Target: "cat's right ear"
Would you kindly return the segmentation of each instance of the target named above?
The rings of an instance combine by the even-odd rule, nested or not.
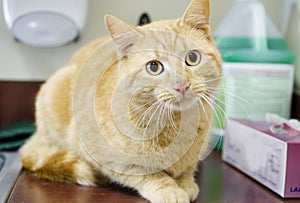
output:
[[[111,37],[121,53],[121,54],[125,54],[129,52],[128,51],[136,42],[141,36],[141,34],[132,26],[119,19],[118,18],[108,14],[106,15],[105,16],[105,22],[107,29],[109,32]]]
[[[191,1],[185,12],[182,17],[180,23],[180,25],[189,25],[195,29],[201,29],[208,30],[210,26],[210,1],[208,0],[191,0]]]

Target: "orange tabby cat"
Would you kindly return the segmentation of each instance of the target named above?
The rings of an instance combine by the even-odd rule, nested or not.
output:
[[[221,59],[211,35],[209,21],[209,0],[192,0],[181,19],[155,22],[141,27],[133,27],[110,15],[105,16],[106,25],[111,37],[98,39],[77,52],[68,64],[59,70],[41,87],[36,100],[36,119],[37,131],[21,149],[21,157],[24,167],[38,177],[50,180],[88,185],[100,185],[105,182],[115,182],[135,189],[145,198],[153,202],[188,202],[196,199],[199,189],[193,177],[199,159],[204,157],[208,148],[210,124],[212,110],[210,101],[221,77]]]

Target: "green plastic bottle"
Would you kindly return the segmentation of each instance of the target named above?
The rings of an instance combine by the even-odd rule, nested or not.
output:
[[[213,126],[212,133],[220,136],[224,135],[225,123],[227,119],[234,118],[241,118],[255,120],[265,120],[265,113],[274,113],[287,118],[290,116],[290,109],[293,86],[294,70],[293,64],[295,60],[294,55],[288,51],[287,45],[277,29],[266,14],[264,6],[259,0],[237,0],[233,7],[215,31],[214,36],[223,60],[223,80],[215,99],[215,113],[213,119]]]

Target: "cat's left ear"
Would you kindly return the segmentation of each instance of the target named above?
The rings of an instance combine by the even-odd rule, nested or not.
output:
[[[121,53],[121,54],[125,54],[127,53],[129,48],[135,44],[136,42],[141,36],[138,32],[134,27],[119,19],[118,18],[108,14],[108,15],[105,16],[105,23],[111,37]]]
[[[210,4],[209,0],[192,0],[185,12],[180,21],[180,25],[189,25],[194,28],[199,29],[205,29],[205,30],[209,29],[210,25]]]

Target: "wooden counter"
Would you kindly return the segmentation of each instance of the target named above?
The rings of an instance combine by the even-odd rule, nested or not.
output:
[[[195,203],[217,203],[221,202],[232,203],[295,203],[300,203],[300,199],[283,199],[268,189],[258,183],[225,163],[221,161],[221,157],[219,153],[213,152],[203,163],[199,164],[199,171],[197,175],[197,181],[200,187],[200,193]],[[121,188],[114,186],[108,188],[92,187],[88,187],[50,182],[38,179],[30,175],[23,170],[8,201],[10,203],[80,203],[128,203],[144,203],[148,202],[139,197],[136,193],[129,189]]]

